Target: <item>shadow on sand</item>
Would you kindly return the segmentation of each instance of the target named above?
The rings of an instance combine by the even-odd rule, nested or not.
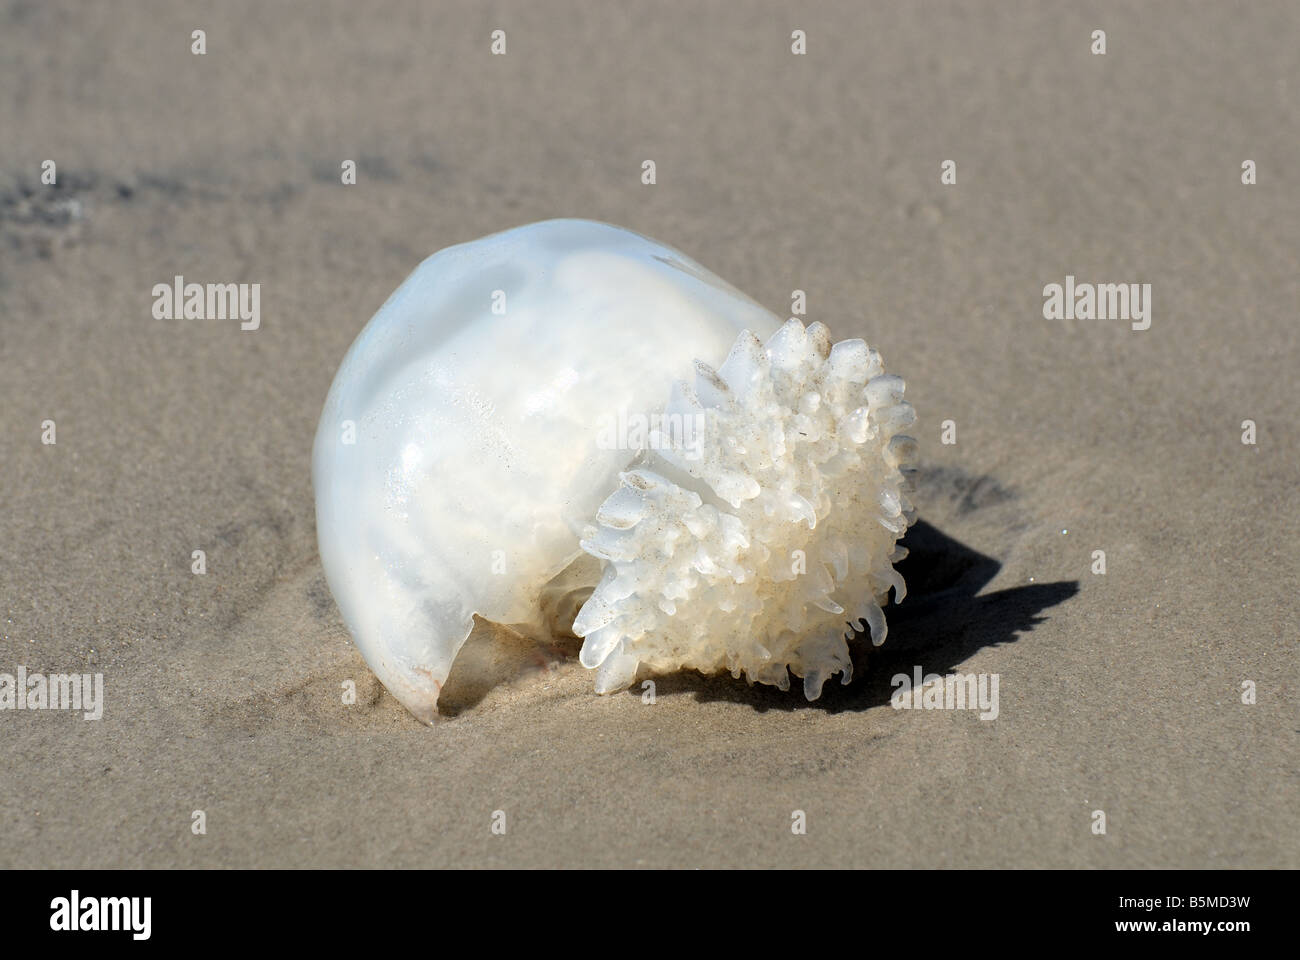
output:
[[[756,710],[820,710],[828,712],[859,711],[889,703],[893,691],[889,679],[899,672],[911,675],[914,665],[921,665],[926,673],[948,674],[982,648],[1014,642],[1046,618],[1041,613],[1073,596],[1079,589],[1078,581],[1061,581],[1010,588],[982,596],[976,595],[998,572],[1002,564],[959,543],[926,522],[917,521],[901,542],[910,549],[908,557],[897,565],[909,588],[904,603],[887,607],[888,635],[884,646],[873,648],[867,635],[861,634],[849,643],[853,653],[854,680],[847,686],[840,685],[838,675],[828,680],[818,701],[808,702],[802,695],[801,681],[793,677],[790,692],[724,675],[709,677],[690,671],[655,677],[657,697],[692,693],[699,702],[723,701],[748,704]],[[628,695],[641,696],[640,683],[629,689]]]

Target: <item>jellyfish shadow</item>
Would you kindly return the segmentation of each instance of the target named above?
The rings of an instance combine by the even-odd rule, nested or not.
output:
[[[723,676],[705,676],[693,671],[654,676],[657,697],[690,694],[699,702],[731,702],[747,704],[757,710],[819,710],[831,713],[863,710],[889,703],[894,689],[889,681],[898,672],[910,676],[917,664],[927,673],[949,674],[979,650],[1015,642],[1047,618],[1041,613],[1078,593],[1079,581],[1060,581],[1014,587],[982,596],[978,593],[1001,570],[1001,563],[964,545],[924,521],[916,521],[902,541],[910,554],[896,565],[908,584],[905,602],[887,607],[888,637],[883,647],[873,647],[867,633],[858,633],[850,642],[855,680],[845,687],[834,677],[827,681],[819,700],[808,702],[802,695],[800,679],[793,677],[790,692]],[[628,695],[642,696],[639,683],[629,690]]]

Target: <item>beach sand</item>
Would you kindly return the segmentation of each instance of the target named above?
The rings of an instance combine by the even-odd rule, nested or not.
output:
[[[970,3],[785,5],[529,3],[96,4],[8,2],[0,8],[0,671],[103,673],[102,720],[56,711],[0,711],[0,867],[487,866],[1300,867],[1297,725],[1298,345],[1300,13],[1294,3]],[[378,684],[349,638],[324,581],[316,546],[309,450],[324,397],[344,352],[371,314],[422,258],[450,244],[557,215],[615,222],[681,249],[782,316],[796,288],[837,337],[864,336],[907,381],[922,452],[907,600],[891,609],[888,643],[859,653],[859,677],[809,705],[801,695],[688,673],[659,678],[655,704],[633,691],[599,698],[571,649],[548,651],[488,625],[476,631],[452,674],[435,727],[421,726]],[[261,322],[154,319],[152,288],[179,275],[190,281],[261,283]],[[1151,284],[1151,322],[1045,319],[1043,288],[1066,280]],[[998,675],[1000,712],[892,709],[891,676],[913,670]],[[506,30],[507,55],[490,54],[492,30]],[[43,160],[57,163],[57,185],[40,184]],[[806,31],[807,54],[790,53],[794,29]],[[206,54],[191,54],[192,30],[206,31]],[[339,182],[344,160],[357,163],[356,185]],[[1106,30],[1106,55],[1091,53],[1093,30]],[[1255,161],[1258,183],[1242,185],[1242,161]]]

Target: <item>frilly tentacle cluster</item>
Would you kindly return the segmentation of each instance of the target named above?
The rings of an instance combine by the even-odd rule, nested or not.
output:
[[[719,370],[697,362],[694,383],[677,383],[661,421],[702,423],[703,433],[692,446],[655,443],[643,463],[619,475],[622,484],[603,504],[580,546],[606,563],[602,578],[574,622],[574,633],[584,638],[580,662],[597,670],[596,689],[605,693],[631,684],[641,663],[653,670],[693,668],[708,674],[722,670],[788,690],[790,672],[803,679],[806,698],[817,699],[827,678],[838,672],[848,684],[852,669],[845,628],[865,619],[877,646],[886,638],[883,609],[891,586],[901,601],[906,587],[893,565],[907,553],[897,543],[914,517],[905,474],[915,454],[916,442],[900,432],[916,419],[899,377],[885,374],[880,355],[859,338],[832,344],[826,326],[790,320],[763,344],[750,332],[742,334]]]

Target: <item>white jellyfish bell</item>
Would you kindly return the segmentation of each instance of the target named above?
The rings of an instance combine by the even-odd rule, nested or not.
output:
[[[641,235],[603,223],[552,219],[448,248],[423,261],[377,312],[348,351],[329,391],[314,443],[313,469],[320,553],[331,591],[362,654],[389,691],[423,722],[436,719],[438,697],[476,616],[541,637],[568,626],[584,640],[580,657],[602,693],[627,687],[639,669],[721,671],[787,689],[792,672],[812,700],[835,672],[847,683],[852,672],[845,630],[864,619],[876,644],[885,640],[884,604],[890,587],[903,597],[904,583],[892,565],[906,553],[897,543],[913,517],[905,476],[916,442],[900,433],[915,419],[899,377],[885,374],[879,354],[857,338],[833,344],[825,325],[782,321],[689,258]]]

